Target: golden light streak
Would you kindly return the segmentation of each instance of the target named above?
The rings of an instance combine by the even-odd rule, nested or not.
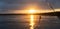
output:
[[[30,29],[34,29],[34,15],[31,15],[30,20],[30,27],[31,25]]]

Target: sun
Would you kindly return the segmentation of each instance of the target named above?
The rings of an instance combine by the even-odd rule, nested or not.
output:
[[[31,14],[36,12],[36,10],[35,9],[31,9],[30,8],[29,13],[31,13]]]

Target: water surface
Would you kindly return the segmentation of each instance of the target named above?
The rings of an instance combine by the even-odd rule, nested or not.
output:
[[[0,29],[60,29],[60,21],[57,16],[48,16],[36,15],[0,15]],[[40,18],[40,16],[41,16],[41,17]]]

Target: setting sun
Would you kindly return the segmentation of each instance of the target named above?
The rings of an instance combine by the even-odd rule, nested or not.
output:
[[[31,9],[30,8],[29,13],[34,14],[32,13],[36,13],[36,10],[35,9]]]

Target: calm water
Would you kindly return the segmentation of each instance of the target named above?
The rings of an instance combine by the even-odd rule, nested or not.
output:
[[[0,15],[0,29],[60,29],[60,21],[57,16],[41,16],[40,18],[40,15]]]

